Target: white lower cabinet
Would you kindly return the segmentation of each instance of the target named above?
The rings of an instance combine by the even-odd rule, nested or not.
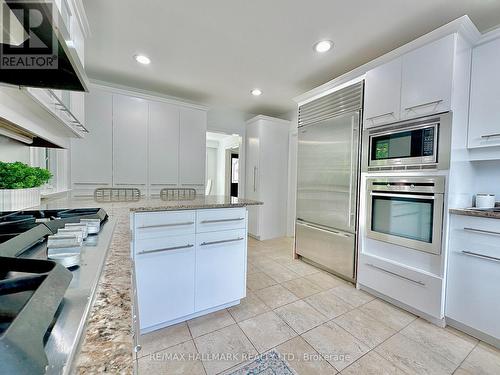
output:
[[[453,326],[455,321],[462,326],[456,327],[466,330],[464,326],[471,328],[468,332],[495,345],[500,344],[500,326],[498,322],[500,314],[500,220],[452,215],[451,225],[448,268],[447,291],[445,314],[447,318],[451,318],[454,322],[447,320]]]
[[[140,326],[142,330],[194,313],[195,277],[195,246],[185,248],[160,251],[158,249],[140,250],[135,257],[136,283],[138,301]],[[161,247],[180,247],[183,245],[167,243]]]
[[[197,236],[196,253],[195,300],[195,310],[200,311],[204,310],[243,298],[246,293],[246,231],[244,230],[234,230],[205,233],[201,235]]]
[[[245,208],[223,208],[182,211],[140,212],[132,214],[133,245],[132,254],[135,262],[136,288],[138,300],[140,331],[144,333],[199,316],[236,303],[246,295],[247,223],[247,213]]]
[[[361,253],[359,257],[358,266],[358,283],[394,300],[401,302],[415,311],[426,315],[430,318],[442,319],[442,310],[441,306],[443,285],[443,279],[436,276],[375,256]]]

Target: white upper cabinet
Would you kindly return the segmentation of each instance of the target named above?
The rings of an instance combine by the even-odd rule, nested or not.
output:
[[[202,190],[204,186],[205,176],[206,148],[206,125],[207,127],[206,111],[188,108],[180,108],[180,115],[179,169],[180,179],[180,184],[186,187],[192,187],[196,189]]]
[[[451,102],[453,69],[455,45],[455,34],[451,34],[443,38],[403,55],[402,72],[401,111],[401,119],[413,118],[435,113],[449,111],[451,107]]]
[[[500,145],[500,66],[500,39],[496,39],[487,43],[480,45],[473,49],[469,120],[468,147],[471,148]]]
[[[148,123],[148,101],[141,99],[122,95],[114,94],[113,97],[113,184],[118,187],[122,185],[146,185],[147,181],[148,141],[148,135],[147,131]]]
[[[71,176],[74,189],[80,193],[84,190],[89,190],[88,193],[91,194],[94,188],[101,187],[111,186],[112,180],[112,94],[109,92],[95,89],[91,94],[87,94],[85,98],[88,122],[87,126],[89,131],[85,138],[81,139],[73,139],[71,143]]]
[[[158,187],[162,185],[177,185],[179,174],[179,117],[180,115],[178,107],[166,103],[158,102],[150,102],[149,107],[149,180],[151,188]]]
[[[398,121],[400,118],[401,89],[402,58],[398,58],[390,62],[377,67],[367,72],[365,80],[364,126],[366,128],[372,127],[378,125]]]

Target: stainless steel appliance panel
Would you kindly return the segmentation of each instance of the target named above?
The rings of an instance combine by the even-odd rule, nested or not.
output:
[[[298,177],[297,204],[297,219],[319,225],[354,233],[356,229],[356,220],[359,144],[359,132],[360,112],[353,112],[299,128],[298,141]]]
[[[355,243],[356,239],[354,234],[345,232],[325,229],[303,222],[297,221],[296,226],[296,252],[300,255],[322,266],[344,278],[354,281],[355,247]]]
[[[372,128],[363,131],[363,141],[365,145],[362,157],[362,169],[367,172],[409,170],[423,170],[430,169],[445,170],[449,168],[451,147],[451,129],[452,113],[446,113],[438,115],[430,116]],[[386,149],[379,150],[380,145],[384,146],[384,140]]]
[[[444,205],[444,177],[412,177],[400,178],[396,177],[367,179],[367,215],[366,220],[367,236],[374,239],[434,254],[440,254],[442,245],[443,210]]]

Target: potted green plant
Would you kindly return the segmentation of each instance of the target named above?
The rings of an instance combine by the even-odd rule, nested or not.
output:
[[[0,161],[0,211],[14,211],[36,206],[40,204],[40,186],[49,181],[52,176],[48,170],[36,167],[31,167],[21,162],[6,163]]]

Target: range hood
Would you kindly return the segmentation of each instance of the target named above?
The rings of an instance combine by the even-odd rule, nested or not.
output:
[[[54,1],[41,1],[33,2],[18,0],[0,0],[1,12],[4,16],[0,22],[8,20],[9,27],[3,26],[0,46],[2,54],[2,58],[11,57],[12,64],[8,68],[0,64],[0,82],[20,86],[62,90],[81,91],[88,91],[88,80],[81,62],[70,40],[70,36]],[[49,59],[52,55],[57,60],[57,68],[48,64],[41,64],[35,68],[30,68],[26,56],[31,50],[36,57],[40,50],[44,52],[39,55]],[[40,25],[35,21],[38,26],[29,30],[23,25],[30,24],[30,18],[33,14],[37,15]],[[24,54],[16,55],[16,48]],[[51,49],[52,54],[47,53],[47,48]],[[23,56],[23,60],[19,60],[17,56]],[[21,27],[24,31],[24,35],[22,35]]]
[[[10,138],[19,142],[27,146],[35,147],[58,148],[64,148],[40,137],[33,133],[19,127],[18,126],[0,118],[0,137],[3,136]]]

